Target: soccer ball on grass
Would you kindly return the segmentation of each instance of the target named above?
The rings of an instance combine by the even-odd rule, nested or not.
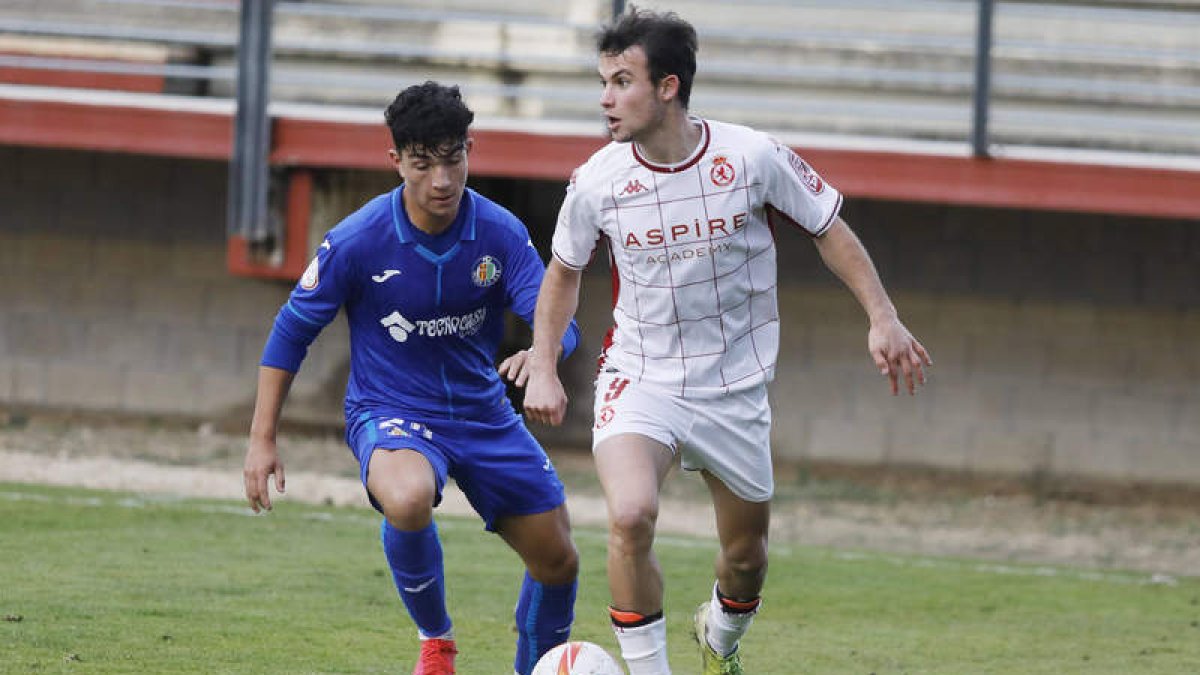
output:
[[[571,641],[556,646],[543,655],[532,670],[531,675],[625,675],[625,672],[615,659],[602,648],[594,643],[582,641]]]

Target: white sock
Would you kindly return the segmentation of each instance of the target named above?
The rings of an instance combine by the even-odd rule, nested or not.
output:
[[[706,638],[708,643],[718,655],[727,656],[735,651],[742,636],[746,633],[758,611],[757,607],[748,612],[740,613],[733,613],[725,610],[718,596],[717,585],[714,583],[706,625]]]
[[[426,635],[418,629],[418,638],[422,641],[433,639],[439,639],[451,641],[455,640],[453,627],[446,632],[439,635]]]
[[[621,654],[626,663],[630,675],[671,675],[667,654],[667,636],[665,618],[660,618],[650,623],[634,627],[621,627],[614,624],[613,629],[621,649]]]

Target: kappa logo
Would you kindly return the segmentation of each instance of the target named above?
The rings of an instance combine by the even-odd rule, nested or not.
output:
[[[629,181],[625,187],[622,190],[618,192],[618,196],[623,196],[639,194],[639,193],[652,191],[643,184],[637,178]]]

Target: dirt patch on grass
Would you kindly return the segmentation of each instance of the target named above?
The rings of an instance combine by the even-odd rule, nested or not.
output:
[[[1131,570],[1164,576],[1200,576],[1200,491],[1186,486],[1125,485],[1101,482],[967,475],[918,469],[786,464],[778,467],[772,531],[773,545],[811,544],[845,549],[964,557],[999,562],[1062,564],[1094,569]],[[0,416],[0,480],[240,499],[244,434],[218,424],[92,415],[11,412]],[[295,428],[284,433],[280,440],[288,477],[288,499],[331,504],[365,504],[357,477],[357,466],[337,431]],[[712,514],[701,480],[679,471],[667,481],[660,518],[661,532],[712,535]],[[577,524],[603,526],[605,514],[600,490],[592,471],[589,452],[561,447],[550,451],[569,491],[572,516]],[[468,515],[471,510],[457,490],[449,490],[443,510]]]

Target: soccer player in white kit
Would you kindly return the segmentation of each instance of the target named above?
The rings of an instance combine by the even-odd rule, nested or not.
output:
[[[750,128],[689,116],[687,105],[695,67],[696,31],[675,14],[635,10],[619,17],[598,35],[601,105],[613,140],[574,172],[553,238],[553,257],[541,288],[534,321],[533,353],[519,379],[527,385],[524,407],[527,419],[552,425],[561,423],[568,400],[555,368],[556,346],[577,306],[581,276],[602,238],[607,243],[614,284],[614,325],[606,338],[595,388],[593,450],[609,513],[608,569],[613,627],[631,675],[668,674],[662,574],[652,548],[660,489],[677,453],[684,468],[701,472],[713,498],[719,544],[712,595],[696,612],[695,627],[706,675],[743,673],[737,646],[758,608],[767,565],[769,506],[773,491],[767,385],[773,377],[779,342],[775,237],[798,229],[812,238],[825,264],[848,286],[869,316],[868,351],[896,394],[902,377],[909,394],[924,378],[930,355],[902,324],[864,247],[838,214],[842,196],[789,148]]]

